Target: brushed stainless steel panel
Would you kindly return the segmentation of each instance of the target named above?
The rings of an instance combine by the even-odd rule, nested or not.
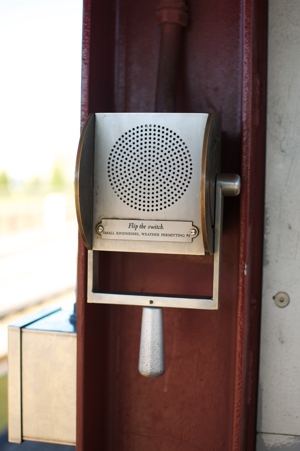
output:
[[[23,362],[22,377],[23,439],[65,444],[75,444],[76,437],[76,334],[37,331],[23,329],[22,334],[22,358]]]
[[[93,249],[160,253],[205,254],[201,230],[200,206],[204,201],[200,192],[200,180],[203,143],[208,114],[125,113],[97,113],[95,126],[94,221]],[[116,219],[171,221],[191,221],[201,233],[190,243],[165,243],[104,240],[96,231],[96,226],[103,218]]]
[[[17,443],[22,443],[22,328],[35,322],[40,319],[52,314],[58,310],[50,307],[17,321],[8,327],[8,438],[10,442]]]
[[[19,443],[23,440],[29,440],[61,444],[74,445],[76,440],[76,351],[77,337],[73,324],[69,321],[70,313],[61,310],[55,311],[26,319],[21,323],[15,324],[9,327],[9,388],[10,396],[9,403],[10,409],[9,440]]]

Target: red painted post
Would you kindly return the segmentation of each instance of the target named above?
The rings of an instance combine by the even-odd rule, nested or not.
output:
[[[222,171],[242,174],[242,190],[240,199],[225,199],[221,293],[221,308],[215,312],[165,308],[166,374],[157,380],[148,380],[140,376],[137,369],[141,312],[140,307],[94,305],[86,303],[86,253],[80,241],[78,265],[78,358],[77,451],[105,450],[112,451],[152,450],[255,451],[255,427],[262,250],[264,163],[266,38],[267,2],[256,0],[213,0],[209,2],[189,0],[189,24],[183,34],[177,94],[177,112],[214,112],[222,116]],[[152,0],[111,1],[85,0],[84,7],[82,115],[84,121],[88,113],[106,111],[153,111],[155,103],[156,77],[158,65],[160,32],[155,22],[155,7]],[[181,295],[210,294],[213,262],[205,257],[112,253],[103,253],[98,255],[103,287],[112,291],[141,292]]]

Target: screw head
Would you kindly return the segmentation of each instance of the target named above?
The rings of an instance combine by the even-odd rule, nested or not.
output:
[[[288,294],[284,292],[279,292],[274,296],[273,297],[274,301],[277,306],[281,308],[285,307],[289,304],[290,300],[290,298]]]
[[[193,238],[197,236],[198,235],[198,231],[194,226],[191,230],[190,228],[190,234]]]
[[[96,231],[100,236],[104,230],[104,228],[101,224],[97,224],[96,229]]]

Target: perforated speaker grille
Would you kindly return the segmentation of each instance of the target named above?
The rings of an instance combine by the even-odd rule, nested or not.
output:
[[[148,212],[153,212],[162,210],[172,206],[184,195],[191,181],[193,168],[191,155],[186,145],[177,133],[163,126],[150,124],[135,127],[124,133],[117,141],[111,150],[108,160],[107,170],[110,183],[117,196],[127,205],[137,210]]]

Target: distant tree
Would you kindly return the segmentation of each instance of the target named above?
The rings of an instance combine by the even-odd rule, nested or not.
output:
[[[57,163],[56,163],[53,168],[52,174],[50,180],[50,188],[52,192],[59,192],[63,191],[66,185],[66,180],[64,171],[61,165]]]
[[[5,170],[0,173],[0,195],[6,195],[10,193],[10,180]]]
[[[27,181],[24,186],[25,192],[30,195],[40,195],[43,189],[43,182],[39,176],[36,176]]]

